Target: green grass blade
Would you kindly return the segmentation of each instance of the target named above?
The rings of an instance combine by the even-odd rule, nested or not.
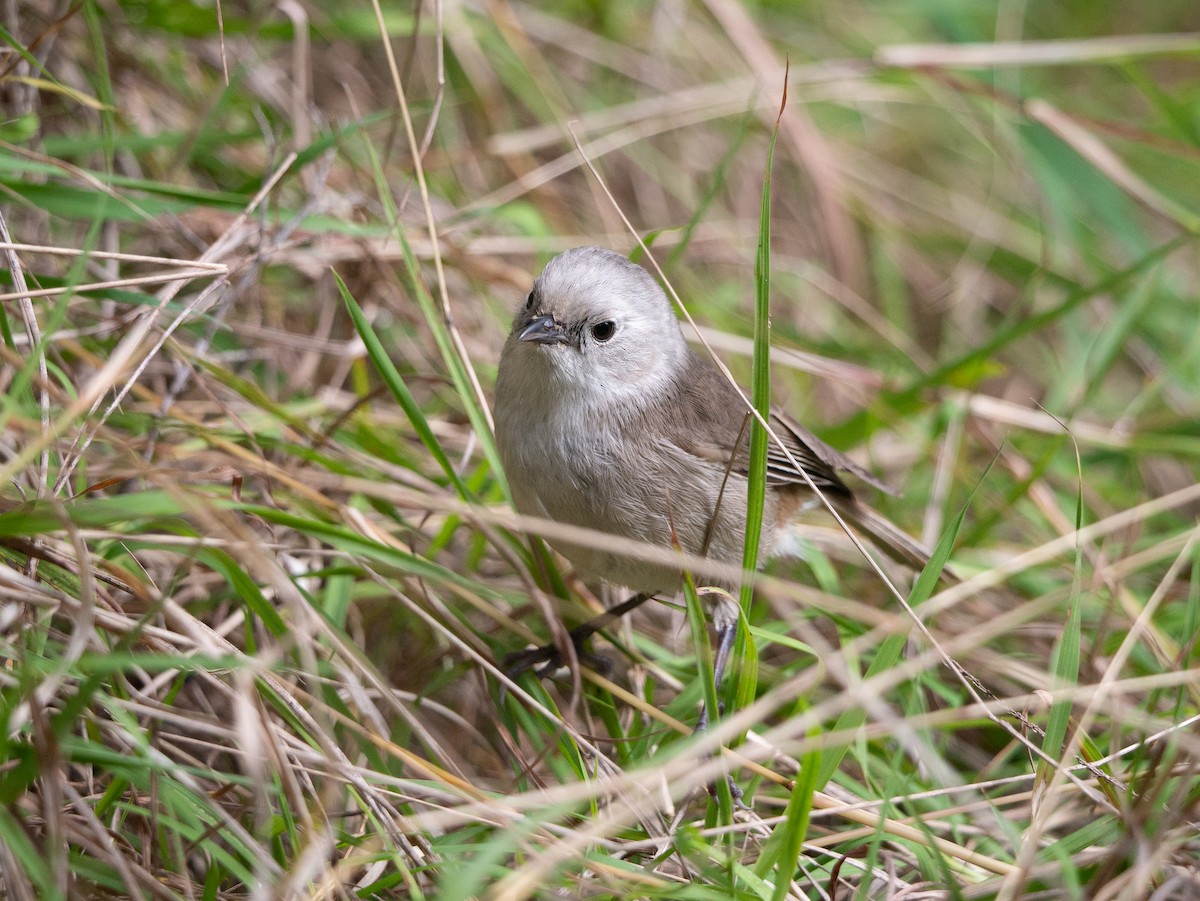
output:
[[[759,230],[755,268],[756,301],[753,349],[751,403],[763,421],[769,420],[771,404],[770,369],[770,267],[772,170],[776,143],[787,96],[786,75],[779,113],[772,131],[764,171],[762,192],[759,210]],[[747,575],[758,569],[765,501],[767,453],[770,439],[760,421],[749,421],[749,461],[745,542],[743,548],[742,568]],[[757,650],[746,626],[753,603],[755,585],[748,575],[743,578],[739,595],[739,625],[734,657],[737,679],[733,709],[742,709],[753,701],[757,690],[758,676]]]
[[[370,158],[378,192],[386,214],[388,223],[400,244],[410,291],[420,308],[448,371],[449,376],[473,428],[481,448],[506,496],[508,492],[507,483],[488,416],[474,388],[475,380],[468,360],[459,354],[442,311],[438,308],[422,280],[419,266],[392,197],[392,193],[382,166],[371,142],[364,139],[364,146]]]
[[[1051,671],[1055,678],[1055,690],[1069,690],[1078,684],[1082,642],[1082,577],[1084,561],[1082,543],[1076,543],[1074,575],[1063,631],[1055,646],[1051,660]],[[1057,700],[1052,703],[1042,747],[1048,756],[1065,766],[1068,762],[1060,759],[1070,725],[1073,706],[1072,700]],[[1082,468],[1077,468],[1075,522],[1075,530],[1081,529],[1084,506]],[[1040,758],[1038,768],[1038,781],[1048,781],[1053,775],[1050,762]],[[1077,467],[1081,466],[1076,448]]]
[[[334,273],[335,280],[351,318],[367,349],[368,354],[392,394],[408,417],[419,438],[462,499],[470,501],[472,496],[442,449],[428,422],[378,338],[362,310],[350,293],[341,277]]]

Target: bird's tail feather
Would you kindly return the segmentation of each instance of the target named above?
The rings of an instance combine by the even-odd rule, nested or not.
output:
[[[835,504],[837,510],[850,525],[863,533],[881,551],[894,560],[919,572],[930,562],[931,552],[878,511],[856,500],[851,500]],[[950,572],[945,574],[952,578]]]

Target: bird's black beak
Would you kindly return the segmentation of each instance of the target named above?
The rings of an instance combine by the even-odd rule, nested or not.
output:
[[[570,339],[564,327],[555,321],[552,315],[542,315],[532,320],[518,335],[519,340],[535,342],[541,344],[560,344],[569,343]]]

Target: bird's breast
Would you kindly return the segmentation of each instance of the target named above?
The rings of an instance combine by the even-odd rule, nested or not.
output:
[[[746,480],[734,473],[726,477],[725,467],[695,456],[654,435],[649,426],[607,410],[597,410],[578,403],[543,402],[551,399],[527,395],[522,405],[497,405],[497,439],[518,512],[632,539],[657,548],[671,548],[676,541],[685,551],[729,563],[740,563],[745,532]],[[678,568],[645,562],[602,547],[562,541],[550,535],[550,543],[584,573],[641,591],[671,591],[678,582]],[[769,512],[764,525],[774,522]]]

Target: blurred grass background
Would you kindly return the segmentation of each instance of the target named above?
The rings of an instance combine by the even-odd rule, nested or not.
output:
[[[4,256],[0,340],[0,889],[9,898],[1195,898],[1200,891],[1198,460],[1200,456],[1200,213],[1200,24],[1194,3],[662,2],[463,3],[404,6],[26,0],[4,6],[0,76],[0,208]],[[920,599],[921,631],[839,531],[814,518],[807,560],[772,563],[749,624],[758,665],[754,702],[699,739],[685,737],[701,696],[696,652],[679,603],[657,604],[610,633],[611,673],[509,685],[495,662],[620,597],[533,553],[511,514],[489,434],[488,399],[509,317],[550,255],[583,242],[633,250],[617,209],[631,220],[724,360],[748,379],[761,189],[787,62],[791,71],[772,172],[772,307],[774,399],[903,492],[870,500],[933,547],[944,535],[966,584]],[[703,791],[726,765],[754,808],[733,815]]]

